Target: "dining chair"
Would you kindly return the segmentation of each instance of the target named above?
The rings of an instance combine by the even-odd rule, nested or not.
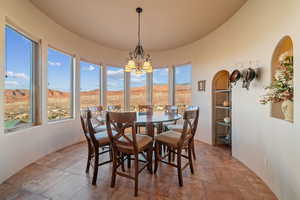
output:
[[[111,183],[111,187],[115,187],[116,177],[117,175],[125,177],[134,180],[135,186],[134,195],[137,196],[138,194],[138,190],[139,174],[146,166],[152,174],[152,162],[153,142],[153,138],[147,135],[136,134],[136,123],[137,117],[136,112],[108,112],[106,116],[107,129],[113,150],[113,166]],[[128,174],[123,171],[118,171],[118,168],[123,165],[124,158],[122,155],[133,155],[134,165],[134,176]],[[114,138],[112,127],[119,133]],[[144,163],[144,167],[143,165],[140,169],[139,162]],[[138,159],[140,154],[145,160]],[[130,160],[131,158],[127,156]]]
[[[151,105],[138,105],[138,112],[145,113],[147,115],[152,114],[153,112],[153,106]],[[139,124],[138,126],[137,124],[138,133],[141,133],[141,128],[146,128],[146,124]]]
[[[110,141],[109,137],[107,133],[107,130],[99,132],[96,132],[92,124],[92,114],[90,110],[87,110],[87,112],[86,116],[87,116],[86,121],[86,123],[84,119],[81,115],[81,122],[83,127],[88,127],[85,130],[86,139],[90,141],[90,148],[87,167],[89,168],[91,161],[92,157],[94,159],[94,163],[93,165],[94,169],[92,183],[94,185],[96,185],[98,173],[98,167],[105,164],[112,162],[112,157],[110,145]],[[106,153],[110,153],[109,160],[101,162],[100,163],[99,156],[104,154]],[[113,130],[112,129],[111,134],[116,136],[117,132]],[[109,146],[108,147],[110,148],[103,148],[105,147]]]
[[[86,122],[88,109],[81,109],[80,114],[81,123],[82,129],[88,145],[88,156],[86,169],[86,173],[89,173],[90,163],[91,165],[91,160],[93,156],[93,152],[94,153],[91,139],[87,130],[87,126]]]
[[[107,108],[108,111],[121,111],[121,105],[108,105]]]
[[[103,106],[91,106],[87,109],[90,110],[91,114],[91,120],[93,127],[96,133],[97,132],[106,131],[105,116],[104,111],[105,113]]]
[[[166,105],[164,109],[165,113],[178,114],[178,107],[173,105]],[[173,125],[177,123],[177,120],[169,122],[167,122],[163,123],[163,128],[166,132],[168,125]]]
[[[182,132],[183,130],[183,124],[180,124],[177,123],[173,124],[169,124],[166,126],[166,130],[170,130],[178,132]],[[196,157],[195,148],[194,141],[193,139],[192,146],[192,151],[193,157],[196,161]],[[199,108],[196,106],[188,106],[186,110],[191,110]]]
[[[177,168],[178,174],[179,185],[183,187],[182,172],[187,166],[190,166],[191,173],[194,173],[192,157],[192,146],[193,140],[197,127],[199,115],[199,108],[191,110],[186,110],[183,117],[184,123],[182,132],[177,132],[172,130],[164,132],[160,134],[155,137],[155,164],[154,173],[156,173],[158,166],[158,161],[162,162]],[[161,145],[166,145],[170,153],[165,155],[161,156],[159,152]],[[177,164],[172,163],[170,160],[166,161],[165,158],[169,156],[171,152],[175,154],[177,158]],[[186,158],[188,161],[182,168],[181,158]],[[186,149],[187,151],[188,155],[184,155],[182,151]]]

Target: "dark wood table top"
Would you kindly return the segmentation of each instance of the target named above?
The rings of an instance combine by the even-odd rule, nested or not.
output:
[[[160,112],[154,112],[151,114],[147,113],[137,112],[137,119],[136,123],[138,124],[155,123],[167,122],[172,121],[179,120],[182,116],[179,114],[172,113]]]

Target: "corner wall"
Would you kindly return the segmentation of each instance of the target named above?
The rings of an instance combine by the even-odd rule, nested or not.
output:
[[[252,83],[249,92],[238,85],[233,89],[233,109],[232,113],[233,135],[233,156],[242,162],[262,178],[277,196],[280,200],[300,200],[300,153],[299,149],[300,133],[300,116],[299,109],[300,91],[299,87],[300,83],[300,28],[300,11],[300,0],[249,0],[232,18],[208,36],[192,44],[170,51],[152,53],[153,60],[159,63],[180,63],[191,62],[193,66],[193,104],[200,106],[200,119],[196,138],[211,144],[212,130],[212,113],[211,109],[212,101],[211,90],[212,78],[217,71],[224,69],[231,71],[235,69],[234,65],[241,62],[245,64],[258,60],[261,76]],[[265,93],[264,89],[271,81],[271,60],[273,52],[277,44],[284,35],[290,35],[294,41],[295,87],[295,108],[294,124],[270,117],[270,106],[259,105],[259,97]],[[207,80],[206,92],[197,92],[197,80]]]

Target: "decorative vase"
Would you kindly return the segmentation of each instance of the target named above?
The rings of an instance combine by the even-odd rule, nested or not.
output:
[[[293,122],[293,102],[289,100],[286,100],[282,102],[281,109],[284,116],[284,120],[286,120],[292,122]]]

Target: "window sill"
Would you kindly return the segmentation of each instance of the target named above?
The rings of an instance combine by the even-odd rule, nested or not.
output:
[[[48,120],[47,124],[55,124],[67,122],[71,121],[75,121],[75,119],[73,118],[66,118],[66,119],[52,120]]]
[[[23,131],[25,130],[29,130],[34,129],[42,126],[40,125],[42,124],[29,124],[25,125],[9,129],[4,129],[4,133],[5,135],[9,135],[18,134],[18,133]]]

